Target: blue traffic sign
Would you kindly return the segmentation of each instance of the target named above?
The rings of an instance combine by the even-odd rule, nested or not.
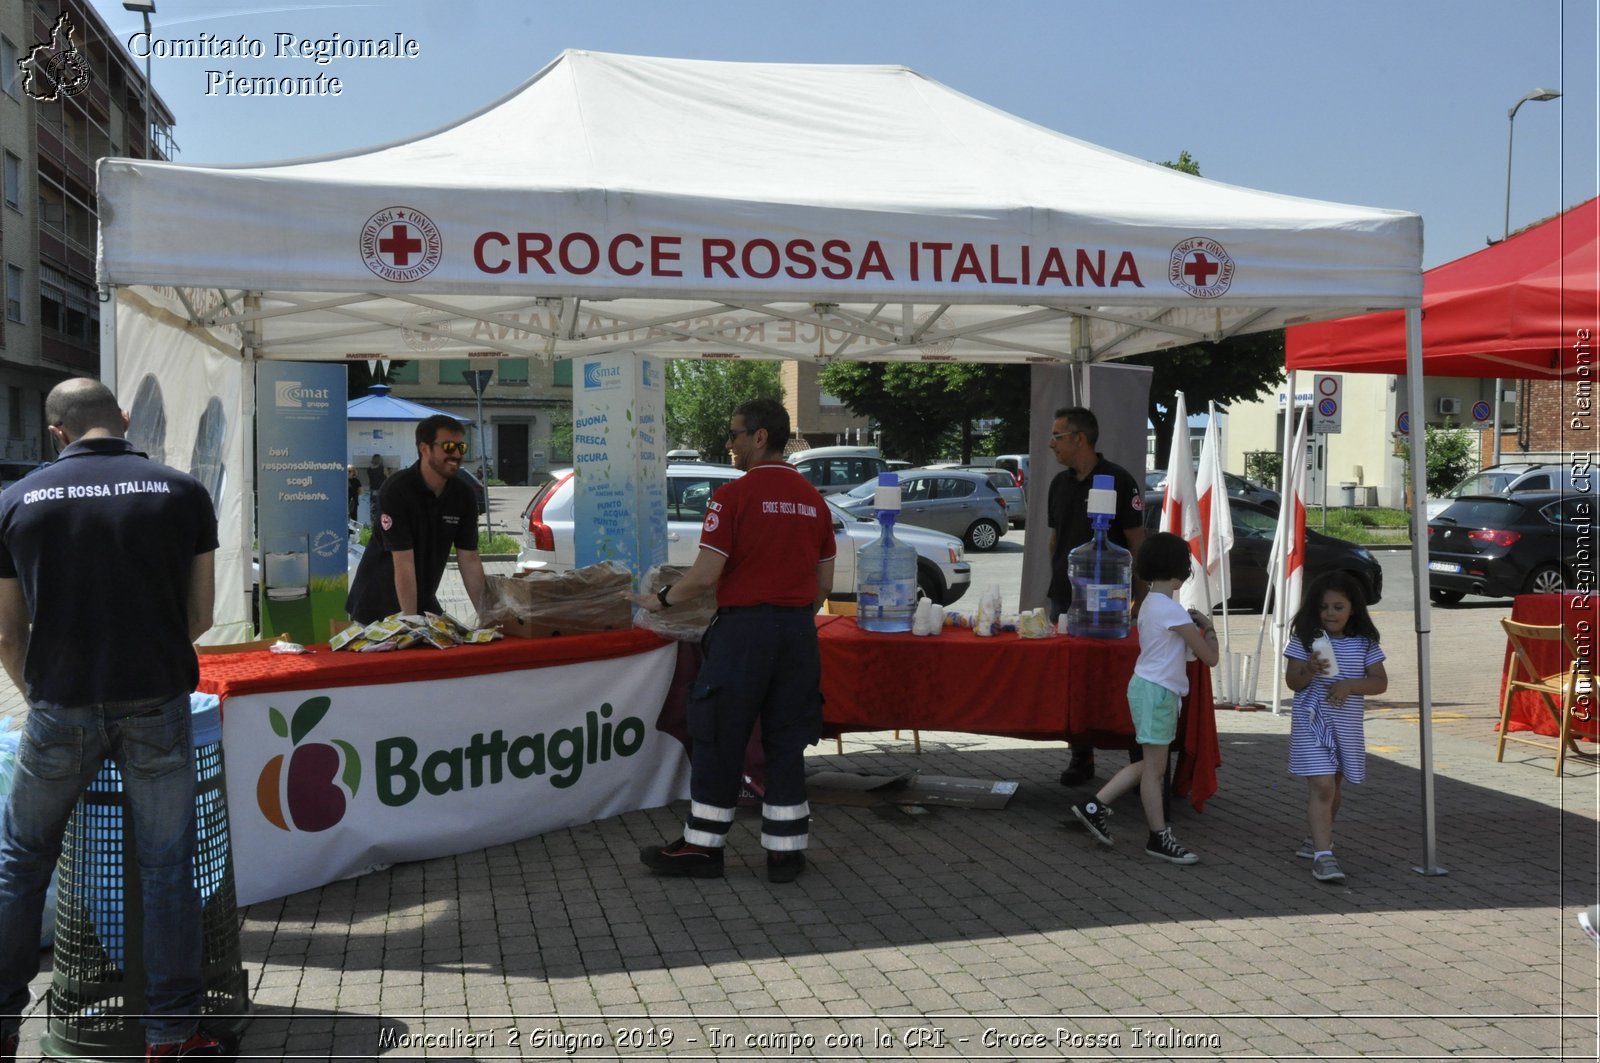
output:
[[[1402,411],[1397,418],[1397,429],[1400,435],[1409,435],[1411,425],[1409,411]]]
[[[1491,417],[1491,410],[1489,402],[1480,400],[1474,404],[1472,411],[1472,415],[1475,421],[1482,422],[1489,420]]]

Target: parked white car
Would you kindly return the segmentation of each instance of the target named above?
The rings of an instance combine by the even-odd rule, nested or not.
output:
[[[562,469],[534,496],[523,515],[524,545],[518,556],[519,568],[565,570],[574,567],[574,470]],[[715,490],[743,473],[734,467],[702,464],[670,464],[667,469],[667,562],[674,565],[691,566],[698,552],[700,534],[706,506]],[[918,551],[918,585],[923,594],[944,606],[954,603],[966,593],[972,576],[959,539],[949,535],[902,524],[895,529],[895,538]],[[855,517],[828,500],[838,545],[831,598],[853,599],[856,581],[855,558],[858,547],[877,540],[880,533],[876,519]]]

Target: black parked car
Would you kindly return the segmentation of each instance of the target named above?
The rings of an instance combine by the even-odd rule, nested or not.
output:
[[[1512,597],[1520,593],[1554,593],[1574,584],[1574,574],[1580,562],[1580,551],[1592,558],[1597,507],[1595,494],[1566,494],[1556,491],[1527,491],[1504,495],[1473,495],[1457,498],[1429,523],[1429,596],[1440,604],[1455,604],[1468,594],[1490,597]]]
[[[1263,506],[1240,499],[1230,499],[1234,541],[1230,554],[1229,608],[1261,607],[1268,597],[1267,568],[1278,517]],[[1383,585],[1382,568],[1369,550],[1357,544],[1326,535],[1308,527],[1305,532],[1306,542],[1305,582],[1331,571],[1342,571],[1356,579],[1364,589],[1369,606],[1381,600]],[[1162,492],[1156,491],[1144,494],[1144,521],[1147,532],[1159,530]]]

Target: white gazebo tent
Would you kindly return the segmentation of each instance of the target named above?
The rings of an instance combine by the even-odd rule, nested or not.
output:
[[[618,351],[651,352],[659,356],[1080,363],[1354,313],[1421,305],[1421,219],[1413,214],[1293,198],[1212,182],[1102,149],[1021,120],[900,67],[763,64],[676,60],[566,51],[508,97],[435,133],[359,153],[229,169],[111,158],[100,163],[100,278],[117,303],[104,318],[104,375],[121,393],[147,373],[177,385],[203,366],[237,429],[226,456],[246,489],[222,510],[235,561],[248,573],[250,446],[251,361],[490,355],[551,359]],[[241,620],[243,579],[219,579],[219,623]]]

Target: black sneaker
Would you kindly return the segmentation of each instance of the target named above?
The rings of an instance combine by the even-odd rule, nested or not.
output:
[[[806,869],[807,861],[804,852],[798,851],[777,852],[769,851],[766,858],[769,882],[779,884],[793,882]]]
[[[681,837],[664,846],[647,846],[640,850],[640,861],[658,875],[674,877],[721,878],[724,872],[724,854],[721,848],[710,848],[688,843]]]
[[[19,1046],[20,1037],[19,1033],[13,1033],[0,1038],[0,1063],[15,1063]]]
[[[1111,810],[1093,800],[1071,805],[1073,816],[1084,825],[1099,844],[1109,846],[1113,844],[1108,824],[1108,820]]]
[[[153,1060],[195,1058],[218,1059],[233,1059],[233,1053],[225,1051],[223,1044],[215,1038],[197,1029],[185,1042],[162,1044],[147,1044],[145,1056],[146,1063]]]
[[[1175,840],[1169,827],[1160,832],[1151,832],[1145,850],[1147,854],[1155,858],[1182,865],[1190,865],[1198,862],[1200,857]]]
[[[1095,767],[1093,754],[1085,755],[1074,753],[1067,768],[1061,773],[1059,780],[1061,785],[1069,787],[1077,787],[1092,780],[1095,776]]]

